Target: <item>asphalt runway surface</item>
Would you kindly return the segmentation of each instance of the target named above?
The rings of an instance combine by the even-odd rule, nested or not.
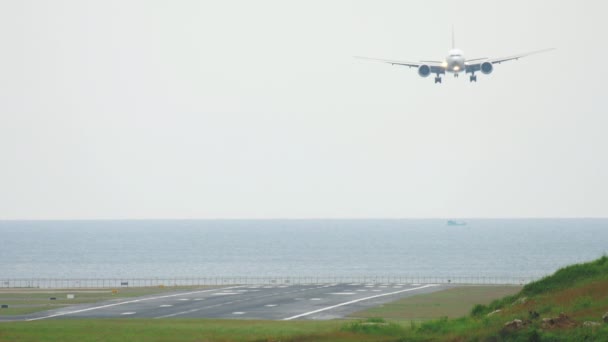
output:
[[[124,299],[78,305],[21,316],[7,317],[3,320],[33,321],[47,319],[86,318],[206,318],[231,319],[292,320],[296,319],[323,320],[341,318],[358,311],[410,296],[438,291],[447,288],[447,285],[425,284],[354,284],[301,285],[283,285],[265,286],[247,285],[208,289],[171,292],[128,299]]]

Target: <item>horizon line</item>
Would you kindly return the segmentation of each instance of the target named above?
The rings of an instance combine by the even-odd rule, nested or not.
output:
[[[550,219],[554,220],[575,219],[608,219],[608,216],[529,216],[497,217],[467,217],[448,216],[444,217],[297,217],[293,218],[287,217],[247,218],[228,218],[224,217],[210,218],[0,218],[0,222],[15,221],[109,221],[286,221],[325,220],[329,221],[334,220],[394,220],[529,220]]]

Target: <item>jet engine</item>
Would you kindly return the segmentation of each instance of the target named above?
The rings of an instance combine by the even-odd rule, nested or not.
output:
[[[431,68],[427,65],[423,65],[425,64],[418,66],[418,74],[422,77],[428,77],[431,73]]]
[[[493,67],[492,63],[488,62],[485,62],[481,64],[480,68],[482,73],[487,75],[488,74],[492,73],[493,69]]]

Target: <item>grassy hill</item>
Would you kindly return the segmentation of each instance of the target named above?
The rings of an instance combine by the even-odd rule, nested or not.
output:
[[[608,323],[603,322],[602,317],[608,310],[608,257],[605,256],[592,262],[569,266],[561,269],[552,275],[527,285],[517,294],[497,300],[488,305],[476,305],[468,316],[451,320],[446,318],[427,322],[402,330],[397,339],[396,327],[390,324],[385,325],[388,334],[390,325],[395,340],[410,341],[608,341]],[[364,322],[350,324],[353,331],[364,331],[360,327]],[[383,327],[378,325],[372,333],[380,335]]]

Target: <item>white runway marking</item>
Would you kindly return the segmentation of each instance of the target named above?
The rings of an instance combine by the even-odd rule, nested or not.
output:
[[[320,298],[312,298],[309,300],[314,301],[318,301],[322,299]]]
[[[121,313],[121,315],[132,315],[136,313],[137,312],[123,312],[125,313]]]
[[[236,315],[242,315],[246,313],[244,312],[234,312],[231,314]]]
[[[203,298],[198,298],[194,299],[194,301],[200,301],[205,299]]]
[[[437,286],[436,284],[429,284],[419,287],[415,288],[411,288],[394,292],[381,294],[363,298],[357,299],[339,304],[312,311],[282,319],[285,320],[292,320],[298,318],[325,311],[333,309],[339,307],[352,304],[366,300],[397,294],[410,291],[417,290],[430,287]]]
[[[190,299],[186,298],[181,298],[177,300],[183,301],[187,301]]]
[[[421,284],[412,284],[412,286],[419,286]]]
[[[174,305],[166,304],[162,304],[164,305],[160,305],[159,307],[171,307]]]
[[[239,299],[207,306],[196,308],[181,312],[173,313],[161,316],[155,317],[157,319],[163,318],[174,317],[187,314],[191,314],[197,312],[208,309],[231,305],[240,302],[246,301],[249,299],[244,299],[237,297]],[[278,294],[276,292],[271,294],[266,294],[257,298],[265,298],[275,296]],[[279,294],[291,294],[296,293],[301,291],[299,290],[291,290],[293,291],[278,293]],[[308,288],[304,290],[318,289],[318,287],[314,288]],[[296,298],[296,300],[304,300],[304,298]],[[319,297],[318,300],[322,300]]]
[[[265,307],[275,307],[278,305],[274,304],[269,304],[265,305]]]
[[[383,290],[377,289],[374,289],[370,291],[374,292],[380,292]]]
[[[337,292],[335,293],[330,293],[328,294],[335,295],[353,295],[357,293],[353,292]]]
[[[115,303],[94,307],[84,309],[65,312],[57,313],[50,315],[36,318],[26,319],[26,321],[33,321],[73,314],[101,309],[111,307],[140,302],[159,299],[170,298],[181,296],[208,292],[220,290],[221,289],[208,289],[210,290],[192,291],[194,292],[181,293],[169,295],[153,297],[133,300],[123,302]],[[234,287],[229,287],[228,289],[239,288],[243,286],[236,286]],[[224,290],[228,288],[224,288]]]
[[[217,293],[211,294],[216,296],[231,295],[236,295],[241,293],[233,292],[221,292]]]
[[[156,319],[163,318],[173,317],[179,315],[181,315],[194,312],[200,311],[200,309],[193,309],[189,310],[177,313],[165,315],[163,316],[156,317]]]
[[[362,292],[366,292],[369,290],[363,289],[359,289],[355,291]]]

